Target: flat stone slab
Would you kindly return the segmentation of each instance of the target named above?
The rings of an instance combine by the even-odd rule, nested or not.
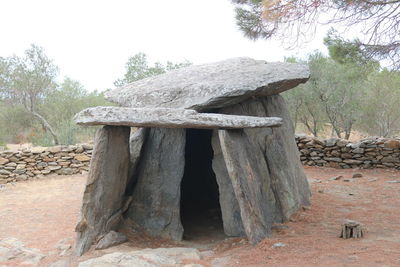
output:
[[[174,247],[176,248],[168,248],[146,249],[127,252],[117,252],[106,254],[100,257],[90,259],[79,263],[78,267],[107,266],[121,266],[144,267],[178,266],[191,266],[189,263],[195,263],[202,259],[199,250],[193,248]],[[193,264],[192,266],[203,266],[204,265],[197,265]]]
[[[193,110],[179,109],[158,108],[150,109],[136,108],[106,107],[104,106],[85,109],[77,114],[74,118],[77,124],[90,126],[97,125],[108,125],[119,126],[142,127],[173,128],[189,128],[212,129],[233,129],[252,128],[275,127],[282,125],[282,119],[277,117],[263,117],[247,116],[229,115],[210,113],[199,113]]]
[[[254,96],[267,96],[281,93],[307,81],[310,75],[308,66],[300,64],[286,63],[268,63],[262,60],[256,60],[249,58],[234,58],[208,64],[190,66],[134,82],[120,88],[105,93],[106,99],[125,107],[146,108],[178,108],[193,109],[199,111],[204,111],[236,104]]]

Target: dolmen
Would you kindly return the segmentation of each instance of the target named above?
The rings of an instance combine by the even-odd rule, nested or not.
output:
[[[110,231],[141,232],[154,237],[183,240],[185,228],[184,218],[204,207],[217,208],[220,212],[225,236],[246,236],[252,245],[271,235],[272,224],[285,222],[303,206],[309,205],[310,189],[300,161],[294,135],[294,129],[285,101],[279,94],[307,81],[309,77],[309,70],[306,65],[286,63],[270,63],[249,58],[235,58],[215,63],[187,67],[134,82],[106,93],[104,97],[120,106],[95,107],[86,109],[75,115],[75,121],[80,125],[101,125],[97,132],[79,221],[76,227],[77,234],[76,251],[80,256],[94,246]]]

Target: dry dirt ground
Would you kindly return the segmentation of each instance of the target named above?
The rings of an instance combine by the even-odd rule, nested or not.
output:
[[[400,184],[392,181],[400,181],[400,171],[379,169],[371,170],[342,170],[326,168],[306,167],[306,172],[310,181],[313,194],[311,207],[300,210],[284,227],[274,230],[272,238],[266,239],[256,246],[252,246],[238,239],[229,239],[218,242],[211,242],[211,248],[215,253],[213,258],[221,258],[223,262],[229,261],[228,266],[400,266]],[[50,263],[69,256],[60,256],[60,251],[55,247],[61,239],[73,244],[74,227],[78,217],[85,177],[76,175],[74,176],[55,176],[44,179],[19,183],[0,188],[0,239],[12,237],[24,242],[26,247],[39,249],[46,257],[40,261],[39,266],[46,266]],[[366,233],[364,238],[355,240],[344,240],[339,238],[340,226],[343,219],[351,219],[359,221],[365,226]],[[0,266],[18,266],[22,263],[17,260],[0,262]],[[155,244],[147,240],[146,246],[169,246],[170,244],[159,242]],[[364,177],[347,180],[356,172],[362,173]],[[205,266],[210,266],[211,259],[200,262]],[[278,242],[283,243],[283,247],[273,248],[272,246]],[[336,180],[329,179],[342,174],[343,178]]]

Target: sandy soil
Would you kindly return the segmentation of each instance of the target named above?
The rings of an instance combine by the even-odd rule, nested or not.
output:
[[[400,171],[379,169],[373,170],[342,170],[326,168],[306,167],[306,172],[310,180],[313,194],[311,207],[298,212],[286,225],[286,229],[274,230],[272,238],[266,239],[256,246],[251,246],[237,239],[230,239],[217,243],[211,242],[216,257],[230,260],[230,266],[400,266],[400,183],[390,183],[389,181],[400,180]],[[78,217],[85,177],[76,175],[74,176],[56,176],[40,180],[21,182],[0,189],[0,238],[14,237],[24,242],[27,247],[36,248],[48,256],[40,262],[40,267],[61,258],[56,247],[58,242],[66,238],[74,238],[74,228]],[[356,240],[345,240],[338,238],[340,231],[340,225],[343,219],[352,219],[360,222],[366,227],[366,234],[364,238]],[[350,178],[354,172],[362,173],[364,177],[345,181],[346,178]],[[18,266],[18,261],[1,263],[6,266]],[[284,247],[272,248],[272,245],[279,242],[284,243]],[[330,180],[330,178],[339,175],[344,176],[339,180]],[[208,266],[210,261],[202,263]],[[165,245],[160,242],[156,245]]]

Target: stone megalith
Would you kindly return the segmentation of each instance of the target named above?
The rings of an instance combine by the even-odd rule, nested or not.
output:
[[[236,58],[220,62],[184,68],[135,82],[108,92],[105,97],[123,107],[97,107],[84,110],[77,114],[75,120],[79,125],[105,125],[96,138],[95,147],[82,209],[81,220],[78,224],[77,252],[80,256],[110,230],[142,232],[152,236],[181,240],[186,230],[184,213],[206,207],[206,211],[220,209],[223,229],[227,236],[247,236],[250,242],[254,244],[269,236],[273,222],[284,222],[303,205],[309,205],[310,192],[295,143],[293,126],[284,99],[278,94],[307,81],[309,74],[308,67],[300,64],[273,63],[247,58]],[[141,127],[133,133],[129,141],[129,127]]]
[[[130,127],[121,127],[105,126],[97,131],[95,139],[95,144],[83,198],[81,216],[77,225],[76,230],[78,234],[76,246],[77,253],[80,255],[89,249],[92,243],[96,241],[108,232],[115,229],[118,225],[119,215],[120,210],[123,204],[128,177],[129,155],[129,143]]]

